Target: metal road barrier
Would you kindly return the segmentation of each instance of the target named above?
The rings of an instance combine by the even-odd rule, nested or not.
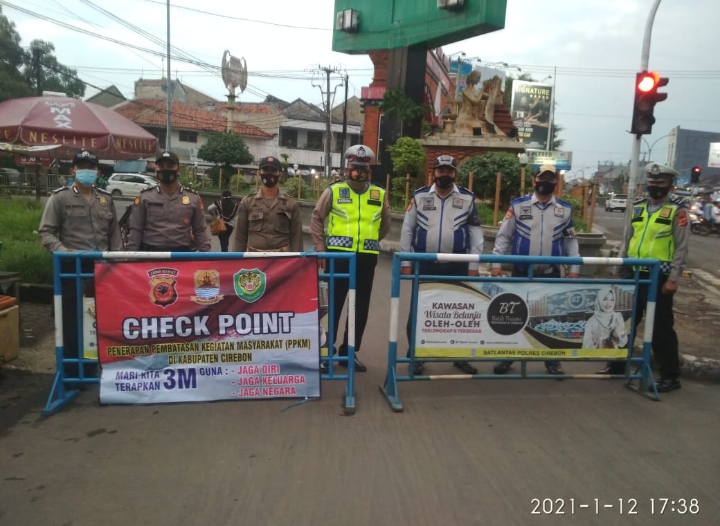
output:
[[[325,260],[326,271],[318,273],[318,279],[327,284],[328,294],[323,294],[324,284],[320,288],[318,306],[318,318],[327,314],[329,328],[327,332],[318,326],[319,341],[325,340],[329,352],[322,359],[328,362],[329,372],[320,376],[321,380],[336,380],[345,382],[345,390],[342,403],[346,414],[353,414],[355,410],[355,295],[356,254],[339,252],[325,253],[306,252],[298,253],[255,252],[251,253],[194,252],[115,252],[78,251],[74,252],[57,252],[53,253],[54,277],[54,296],[56,359],[56,373],[50,394],[42,413],[47,416],[56,413],[75,398],[83,388],[93,384],[101,384],[100,365],[98,358],[98,345],[94,327],[95,304],[93,299],[95,295],[95,281],[94,268],[96,263],[152,262],[213,261],[258,258],[308,258]],[[334,309],[334,292],[339,280],[348,280],[348,321],[349,327],[347,356],[338,356],[334,350],[335,330],[332,313]],[[336,262],[347,261],[348,272],[336,272]],[[195,378],[198,368],[185,368],[186,380]],[[346,366],[345,374],[338,374],[338,365]],[[71,348],[65,348],[64,344],[66,340],[73,343]],[[148,287],[147,280],[140,287]],[[66,337],[65,331],[70,331],[70,337]],[[75,305],[70,309],[69,304],[74,301]],[[147,297],[147,293],[144,288],[142,294]],[[313,362],[319,368],[319,363]]]
[[[421,254],[395,252],[393,256],[390,324],[386,380],[381,390],[394,412],[403,410],[397,383],[407,381],[453,379],[562,379],[571,378],[594,379],[625,378],[630,389],[646,393],[652,389],[650,397],[659,400],[654,384],[650,365],[652,336],[660,266],[658,260],[652,259],[582,257],[576,258],[449,254]],[[576,361],[626,360],[625,375],[572,374],[527,374],[526,363],[549,360]],[[518,361],[520,372],[515,374],[414,375],[416,361],[429,363],[458,361],[479,362]],[[529,265],[527,277],[503,277],[452,275],[438,275],[442,263],[478,262]],[[633,279],[604,279],[543,277],[548,273],[538,269],[559,269],[563,265],[588,265],[630,267]],[[412,293],[409,321],[410,331],[407,357],[398,356],[398,332],[403,323],[399,310],[401,281],[411,281]],[[648,286],[642,352],[639,356],[632,356],[639,286]],[[401,261],[412,261],[412,274],[401,274]],[[613,321],[615,327],[600,341],[596,336],[603,333],[600,324],[608,326]],[[406,375],[398,371],[398,364],[408,367]],[[640,381],[640,389],[634,385],[635,379]],[[427,274],[420,274],[421,264]],[[640,271],[649,275],[641,278]]]

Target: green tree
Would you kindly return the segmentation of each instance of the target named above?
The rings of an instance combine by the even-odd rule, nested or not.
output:
[[[497,172],[501,172],[500,209],[506,208],[510,201],[519,195],[520,185],[521,169],[517,155],[504,152],[490,152],[483,155],[471,157],[458,171],[458,183],[467,187],[469,178],[469,173],[473,171],[473,193],[481,199],[494,198]],[[526,173],[526,188],[532,188],[530,176]]]
[[[504,89],[505,104],[507,108],[511,108],[512,90],[512,84],[514,80],[518,80],[532,82],[537,82],[530,74],[522,73],[517,78],[510,75],[506,76]],[[553,146],[553,150],[560,150],[564,144],[564,139],[559,139],[558,136],[565,128],[556,122],[555,117],[555,112],[559,104],[556,99],[554,102],[553,115],[553,128],[551,134],[551,141]]]
[[[0,101],[31,95],[39,95],[44,91],[53,91],[65,93],[70,97],[81,98],[85,93],[86,86],[84,82],[78,78],[76,70],[60,64],[54,54],[55,49],[52,43],[41,40],[35,40],[31,42],[29,51],[25,51],[20,44],[21,38],[15,27],[14,23],[9,21],[0,11]]]
[[[388,147],[390,154],[394,172],[396,176],[403,177],[409,173],[411,177],[415,177],[423,171],[425,160],[425,155],[423,147],[419,140],[408,137],[401,137],[396,141],[394,145]]]
[[[400,136],[403,136],[404,125],[415,120],[424,117],[430,109],[427,105],[417,103],[400,90],[387,90],[384,94],[383,99],[377,108],[390,118],[397,118],[400,122]]]
[[[22,74],[21,70],[29,60],[28,55],[20,45],[21,38],[15,28],[14,22],[10,22],[2,13],[2,9],[0,5],[0,101],[32,95],[31,87],[27,83]]]
[[[197,154],[199,158],[217,165],[225,169],[232,169],[232,165],[243,165],[250,164],[254,159],[240,135],[233,132],[220,132],[210,134],[206,143],[200,147]],[[230,176],[222,179],[222,186],[227,189],[230,182]],[[221,171],[217,176],[213,176],[213,183],[217,186]]]

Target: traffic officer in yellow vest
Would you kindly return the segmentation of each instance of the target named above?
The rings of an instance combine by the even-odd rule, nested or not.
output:
[[[156,158],[158,185],[149,187],[141,192],[135,199],[130,219],[127,250],[132,251],[165,252],[183,252],[190,251],[193,240],[198,251],[207,253],[211,248],[210,232],[205,219],[203,202],[198,193],[180,185],[178,180],[179,160],[175,152],[165,151]]]
[[[384,189],[371,182],[370,164],[375,158],[373,151],[365,145],[356,145],[349,148],[344,155],[346,165],[344,169],[346,180],[330,184],[320,197],[312,213],[310,231],[317,252],[332,251],[356,253],[356,300],[355,351],[359,353],[369,311],[370,299],[381,239],[385,237],[390,229],[391,217]],[[340,279],[335,283],[333,316],[336,338],[340,318],[348,291],[348,281]],[[340,259],[335,262],[335,272],[348,273],[349,261]],[[343,342],[338,349],[338,355],[347,356],[348,334],[347,323]],[[366,366],[355,356],[355,371],[366,372]],[[325,372],[328,364],[323,361],[321,369]],[[325,260],[319,259],[319,264],[323,270]],[[328,217],[327,234],[325,236],[325,221]]]
[[[654,163],[646,165],[648,198],[640,199],[634,202],[631,227],[620,252],[630,258],[648,258],[660,260],[660,276],[652,338],[653,353],[660,370],[660,379],[655,385],[658,392],[668,392],[680,388],[680,377],[678,338],[674,329],[673,296],[677,290],[678,281],[686,264],[690,233],[687,202],[683,199],[668,197],[677,172],[671,168]],[[635,328],[641,322],[647,303],[648,286],[639,284]],[[609,363],[599,374],[625,374],[625,364],[621,360]],[[641,278],[648,279],[649,273],[640,271]],[[631,270],[625,266],[626,275]]]

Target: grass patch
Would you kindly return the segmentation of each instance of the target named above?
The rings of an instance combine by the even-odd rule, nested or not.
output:
[[[0,254],[0,271],[13,272],[20,272],[21,282],[39,284],[52,284],[53,276],[52,258],[40,243],[37,231],[39,227],[44,205],[35,201],[34,198],[15,198],[0,200],[0,240],[3,244]]]

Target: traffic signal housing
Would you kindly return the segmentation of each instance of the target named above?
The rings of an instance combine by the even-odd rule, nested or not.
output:
[[[652,127],[655,122],[654,109],[656,103],[666,100],[668,95],[667,93],[659,93],[658,88],[665,86],[669,83],[669,79],[659,76],[657,72],[643,72],[636,74],[635,92],[631,133],[638,135],[650,134],[652,131]]]
[[[691,184],[696,184],[699,182],[702,171],[700,166],[696,166],[691,169]]]

